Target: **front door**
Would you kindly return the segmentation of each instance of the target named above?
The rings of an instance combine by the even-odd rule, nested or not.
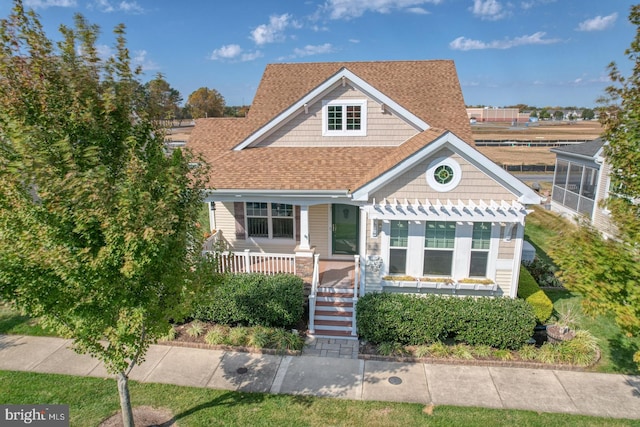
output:
[[[336,255],[353,255],[358,254],[359,211],[359,206],[340,204],[332,204],[332,253]]]

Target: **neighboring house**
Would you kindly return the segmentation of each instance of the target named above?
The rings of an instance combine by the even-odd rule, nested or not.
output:
[[[478,123],[489,122],[523,123],[526,123],[530,121],[530,112],[522,113],[516,108],[477,107],[470,108],[466,108],[467,115],[472,124],[474,121]]]
[[[310,299],[310,330],[320,334],[355,335],[355,319],[350,301],[367,292],[387,291],[516,297],[527,204],[539,204],[540,196],[475,149],[456,70],[452,61],[402,61],[388,62],[303,63],[267,65],[247,118],[218,118],[197,120],[188,145],[212,164],[206,200],[211,203],[212,228],[233,251],[257,252],[278,260],[289,253],[297,273],[312,284]],[[318,291],[318,260],[355,260],[355,289],[331,306]],[[344,318],[329,316],[328,309],[342,312]]]
[[[610,184],[609,175],[610,168],[603,155],[604,140],[599,138],[584,143],[561,146],[550,150],[556,154],[556,163],[552,192],[551,209],[563,215],[573,217],[577,215],[582,215],[590,220],[593,226],[606,236],[611,238],[615,233],[615,229],[612,224],[607,210],[601,205],[602,201],[608,197]]]

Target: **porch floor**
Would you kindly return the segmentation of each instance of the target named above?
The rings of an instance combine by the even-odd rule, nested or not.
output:
[[[319,260],[319,278],[320,280],[319,287],[349,288],[353,288],[353,284],[355,269],[355,264],[353,260],[338,261],[334,260]]]

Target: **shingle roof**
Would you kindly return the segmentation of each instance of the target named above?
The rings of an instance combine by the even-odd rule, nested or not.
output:
[[[578,144],[567,145],[551,149],[551,151],[559,154],[576,155],[590,157],[594,157],[600,150],[604,144],[604,139],[598,138],[593,140]]]
[[[447,130],[473,146],[473,140],[454,63],[447,60],[430,61],[356,62],[282,64],[272,64],[267,66],[247,118],[218,118],[197,120],[188,145],[195,151],[201,153],[211,165],[210,185],[217,189],[354,190],[365,184],[439,137]],[[430,125],[430,129],[420,133],[397,147],[253,147],[233,152],[235,146],[343,68],[347,69]]]

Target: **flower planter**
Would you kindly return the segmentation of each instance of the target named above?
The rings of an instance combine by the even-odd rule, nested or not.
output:
[[[546,329],[547,337],[548,342],[553,343],[558,343],[564,341],[569,341],[575,337],[575,332],[565,327],[561,327],[557,325],[548,325]]]
[[[418,288],[431,289],[437,289],[439,283],[435,282],[423,281],[419,281],[418,284]]]
[[[475,290],[482,291],[488,291],[492,292],[497,290],[497,284],[484,285],[482,284],[476,284],[475,286]]]
[[[475,290],[477,285],[470,283],[458,283],[458,289],[463,290]]]

